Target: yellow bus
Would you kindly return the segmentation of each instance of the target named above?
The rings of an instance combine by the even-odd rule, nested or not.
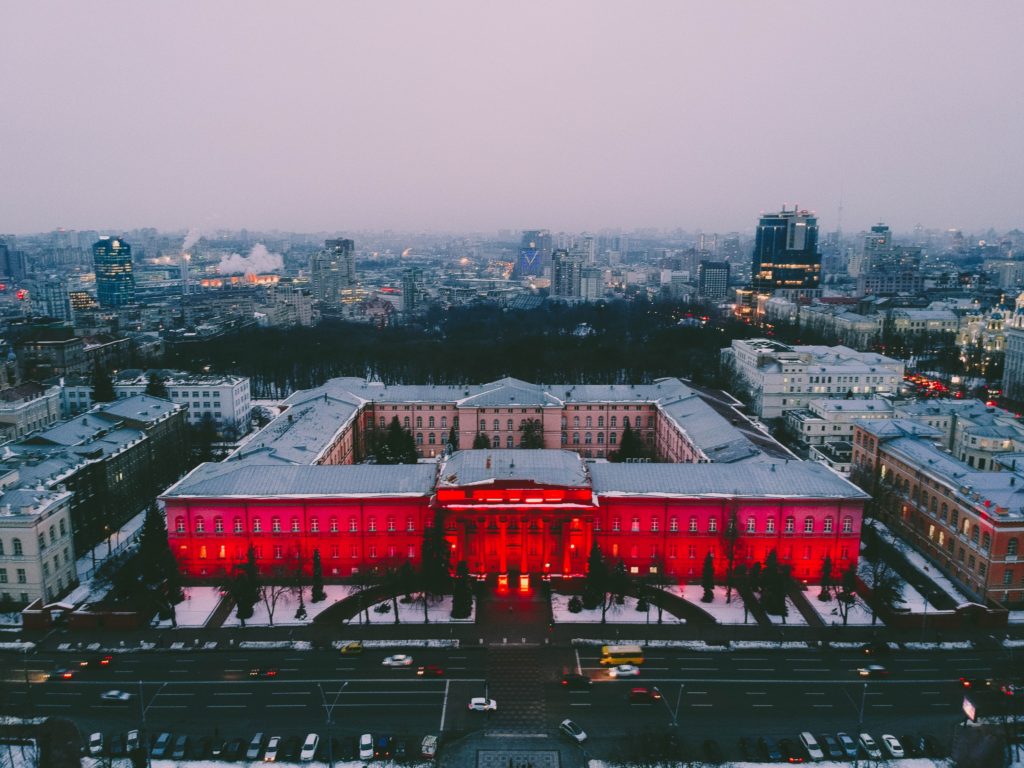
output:
[[[605,666],[613,666],[623,664],[643,665],[644,661],[644,652],[640,645],[604,645],[601,649],[600,665]]]

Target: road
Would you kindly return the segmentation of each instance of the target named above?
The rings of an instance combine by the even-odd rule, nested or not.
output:
[[[959,676],[988,677],[1005,660],[976,651],[897,651],[881,661],[891,672],[887,678],[862,680],[856,670],[871,661],[856,651],[765,649],[703,653],[679,649],[650,649],[639,677],[613,681],[599,665],[596,648],[410,649],[414,666],[395,670],[381,665],[384,656],[399,651],[367,649],[361,657],[348,657],[332,651],[286,651],[134,652],[115,655],[107,670],[77,672],[72,680],[48,681],[45,677],[57,667],[73,667],[81,657],[70,653],[0,656],[3,712],[22,715],[61,715],[75,720],[83,731],[121,732],[145,723],[147,730],[248,739],[257,728],[287,736],[326,731],[327,708],[333,710],[331,733],[342,738],[365,732],[403,734],[416,741],[422,734],[446,731],[553,732],[561,719],[571,717],[593,736],[587,747],[593,755],[611,756],[622,746],[624,735],[668,728],[678,701],[679,735],[688,744],[714,737],[731,757],[739,757],[735,745],[740,736],[791,736],[802,729],[817,732],[855,731],[863,701],[865,730],[876,734],[929,732],[948,739],[952,725],[962,719]],[[664,699],[653,705],[629,704],[628,691],[635,685],[658,686]],[[487,691],[498,699],[499,711],[493,715],[467,712],[467,701]],[[571,691],[559,685],[563,670],[579,670],[594,680],[589,690]],[[117,688],[134,694],[127,705],[100,704],[100,692]],[[444,677],[416,677],[419,664],[436,664],[444,668]],[[277,669],[277,677],[250,677],[251,670]]]

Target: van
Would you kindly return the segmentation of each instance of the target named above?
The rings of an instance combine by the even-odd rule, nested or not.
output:
[[[811,732],[803,732],[799,734],[799,741],[811,761],[820,761],[824,760],[824,752]]]
[[[250,742],[245,756],[247,760],[251,761],[258,760],[263,747],[264,738],[264,734],[261,732],[255,735]]]

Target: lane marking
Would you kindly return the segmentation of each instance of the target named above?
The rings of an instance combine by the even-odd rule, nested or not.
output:
[[[249,696],[253,695],[253,692],[236,691],[238,692],[214,692],[213,695],[216,696]]]
[[[834,705],[830,704],[813,704],[812,707],[817,708],[833,708]]]
[[[747,695],[759,695],[761,696],[768,695],[767,692],[752,691],[748,691],[744,693]]]
[[[206,704],[207,708],[242,708],[242,709],[246,708],[246,705],[217,704]]]
[[[776,668],[737,668],[737,671],[746,672],[774,672]]]
[[[440,722],[439,733],[444,733],[444,727],[447,708],[449,689],[449,681],[445,680],[445,686],[444,697]]]
[[[270,694],[274,696],[287,695],[312,695],[313,691],[275,691]]]
[[[695,703],[689,706],[697,708],[710,708],[714,706],[713,704]]]
[[[794,668],[793,671],[796,672],[822,673],[826,673],[831,670],[820,668]]]
[[[752,706],[755,708],[772,708],[776,705],[772,704],[753,704]]]
[[[267,704],[266,707],[269,708],[306,708],[307,704]]]
[[[156,709],[187,709],[191,707],[185,705],[170,705],[150,704],[147,708],[147,710]]]
[[[593,705],[592,704],[588,702],[572,702],[571,701],[570,706],[584,707],[588,707]]]

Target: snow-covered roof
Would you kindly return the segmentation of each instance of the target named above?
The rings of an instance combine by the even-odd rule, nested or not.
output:
[[[579,455],[572,451],[539,449],[533,450],[502,450],[481,449],[457,451],[442,464],[438,476],[438,486],[464,486],[490,483],[503,480],[529,481],[541,485],[571,487],[586,487],[589,483],[586,466]]]

